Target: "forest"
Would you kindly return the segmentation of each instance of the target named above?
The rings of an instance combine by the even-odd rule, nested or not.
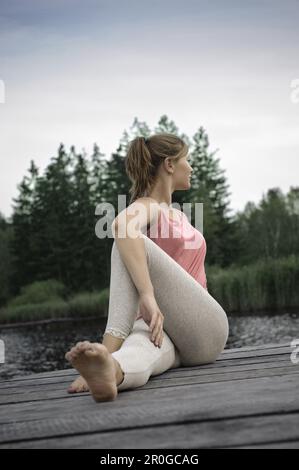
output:
[[[33,160],[29,163],[27,173],[17,187],[18,195],[13,200],[13,213],[9,219],[0,214],[0,323],[62,317],[89,317],[106,314],[109,297],[110,257],[113,238],[98,238],[95,233],[95,226],[99,218],[95,209],[98,204],[105,202],[113,205],[117,216],[118,196],[124,194],[129,205],[131,183],[125,173],[124,160],[129,142],[135,137],[140,135],[147,137],[154,133],[168,132],[183,138],[189,147],[193,171],[190,190],[173,192],[172,201],[183,207],[183,203],[203,203],[203,233],[207,243],[206,269],[209,292],[230,312],[282,311],[299,306],[299,187],[291,187],[285,195],[279,187],[269,188],[258,203],[248,201],[243,210],[233,213],[230,207],[230,194],[229,182],[218,155],[219,149],[211,150],[208,134],[201,125],[192,137],[180,132],[176,124],[163,114],[154,129],[135,118],[129,131],[124,131],[116,151],[108,158],[96,143],[90,155],[83,149],[79,153],[73,145],[67,150],[62,142],[42,173]],[[246,175],[241,176],[247,185]],[[194,226],[194,210],[191,214]]]

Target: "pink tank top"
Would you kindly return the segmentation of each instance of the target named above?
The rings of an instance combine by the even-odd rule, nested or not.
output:
[[[206,250],[206,243],[202,234],[191,225],[186,215],[180,210],[175,211],[178,220],[173,220],[168,216],[168,212],[161,208],[159,216],[158,224],[152,227],[152,237],[148,228],[147,231],[147,236],[153,240],[160,247],[179,264],[198,282],[207,290],[207,283],[204,265]]]

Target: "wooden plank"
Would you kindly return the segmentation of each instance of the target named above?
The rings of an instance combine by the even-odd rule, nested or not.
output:
[[[283,344],[278,347],[271,347],[267,348],[266,346],[260,349],[254,349],[254,347],[242,348],[236,348],[226,355],[224,350],[218,359],[213,364],[218,366],[220,362],[224,364],[229,360],[235,359],[258,358],[265,358],[272,355],[279,356],[282,354],[287,355],[291,355],[292,349],[284,344]],[[67,376],[71,376],[75,374],[73,367],[68,369],[60,370],[49,372],[42,372],[42,373],[26,375],[22,377],[17,377],[12,379],[0,381],[0,389],[8,384],[12,384],[16,382],[24,382],[31,381],[35,382],[37,379],[42,378],[42,379],[47,378]],[[193,366],[191,367],[185,367],[183,368],[191,370],[196,368],[200,366]],[[212,365],[211,363],[206,365],[202,365],[199,367],[211,367]],[[234,351],[238,350],[238,352]]]
[[[169,369],[163,373],[163,376],[173,375],[173,373],[195,373],[199,370],[204,371],[219,371],[231,366],[242,367],[246,365],[255,364],[257,368],[258,368],[264,364],[275,362],[280,363],[290,363],[290,354],[282,354],[274,357],[268,356],[245,358],[234,358],[223,361],[217,361],[213,363],[190,367],[181,367]],[[57,375],[53,374],[48,377],[48,373],[44,373],[44,375],[37,377],[32,376],[30,380],[26,381],[21,379],[19,380],[8,380],[0,384],[0,395],[5,394],[10,390],[17,389],[21,387],[34,387],[42,384],[68,382],[74,379],[78,376],[78,372],[74,368],[71,373]],[[150,380],[158,380],[161,376],[153,376]],[[53,371],[56,372],[64,372],[63,371]]]
[[[238,354],[241,352],[249,352],[258,351],[256,352],[272,349],[276,350],[277,349],[285,349],[290,350],[291,348],[290,343],[291,345],[291,341],[287,342],[279,343],[270,343],[263,345],[259,345],[247,346],[235,348],[227,348],[222,351],[221,356],[224,356],[237,353]],[[42,375],[46,373],[53,373],[51,372],[43,372],[39,373],[36,373],[32,374],[24,375],[24,379],[31,377]],[[20,378],[16,377],[9,380],[17,380]],[[0,383],[7,380],[5,379],[1,379]],[[54,371],[52,372],[56,372],[58,371]],[[57,372],[61,372],[63,371],[59,371]],[[64,369],[67,370],[69,369]]]
[[[299,449],[299,440],[295,440],[293,441],[289,441],[270,443],[266,444],[268,443],[248,446],[250,445],[242,446],[236,446],[233,448],[238,449]]]
[[[241,369],[246,368],[254,368],[259,369],[267,366],[267,364],[277,364],[279,366],[290,364],[292,363],[288,354],[266,357],[233,359],[225,361],[217,361],[213,363],[190,367],[181,367],[169,369],[161,375],[151,377],[150,380],[158,380],[165,377],[172,376],[175,374],[183,375],[211,373],[223,373],[223,371],[227,371],[234,367]],[[66,383],[78,376],[78,372],[74,369],[72,369],[73,373],[72,375],[68,374],[64,376],[56,377],[57,376],[48,377],[45,373],[45,376],[35,380],[25,381],[12,381],[8,380],[0,385],[0,396],[14,391],[15,390],[33,389],[38,386],[45,384],[58,383],[56,384]]]
[[[228,354],[237,352],[242,351],[258,351],[266,349],[273,349],[290,347],[290,345],[291,341],[287,342],[279,343],[269,343],[261,345],[246,346],[235,348],[225,348],[221,354]]]
[[[178,424],[193,421],[220,420],[261,415],[295,413],[299,413],[298,374],[290,375],[256,378],[246,380],[237,380],[232,383],[228,382],[190,385],[151,389],[144,389],[142,393],[136,394],[135,390],[120,392],[117,401],[96,403],[88,395],[74,396],[67,398],[20,404],[15,404],[0,408],[0,442],[28,438],[48,438],[52,436],[61,436],[108,431],[116,432],[122,429],[132,429],[147,426],[159,426],[169,424]]]
[[[289,343],[226,349],[214,363],[197,366],[170,369],[164,373],[150,378],[149,382],[142,387],[121,392],[115,402],[94,403],[89,393],[67,394],[66,387],[79,374],[73,369],[69,369],[30,375],[0,382],[0,440],[2,448],[54,448],[59,447],[82,448],[132,448],[136,448],[136,441],[144,448],[170,448],[175,445],[180,448],[231,447],[252,448],[262,446],[290,445],[296,449],[299,441],[299,365],[292,364],[290,357],[292,350]]]
[[[73,368],[68,368],[70,369],[66,369],[37,373],[25,375],[20,377],[16,377],[8,379],[2,379],[0,382],[0,387],[8,382],[12,383],[14,382],[29,381],[29,380],[33,381],[37,379],[37,378],[54,377],[60,377],[66,375],[71,375],[75,372]]]
[[[250,378],[264,377],[293,374],[299,374],[299,367],[295,367],[289,361],[282,367],[275,364],[274,365],[257,369],[255,364],[253,368],[237,369],[239,368],[227,368],[224,372],[216,370],[211,373],[204,372],[199,370],[193,371],[172,373],[166,379],[162,373],[159,379],[152,377],[142,388],[150,389],[167,387],[172,386],[183,386],[191,384],[199,384],[231,381],[243,379],[246,380]],[[28,389],[22,389],[17,392],[7,394],[0,396],[0,406],[17,403],[39,401],[69,396],[66,389],[70,382],[61,383],[53,388],[47,384],[41,386],[36,390]]]
[[[252,361],[248,363],[247,361],[239,363],[235,360],[232,363],[232,365],[228,365],[224,368],[223,366],[207,368],[203,367],[199,367],[193,371],[186,368],[179,368],[171,369],[159,375],[150,377],[149,382],[143,386],[145,387],[150,386],[150,387],[157,383],[161,384],[163,387],[163,382],[168,379],[180,378],[193,376],[195,377],[214,374],[216,379],[218,374],[251,370],[259,370],[277,367],[294,367],[294,365],[287,359],[271,361],[269,358],[266,362],[257,363]],[[8,384],[0,389],[0,407],[2,402],[2,397],[18,394],[48,390],[60,390],[64,391],[72,381],[74,379],[79,375],[74,372],[74,376],[70,378],[69,376],[60,378],[60,381],[57,377],[52,378],[38,379],[34,382],[23,384],[12,385]]]
[[[192,422],[172,425],[145,426],[132,429],[116,430],[112,432],[87,433],[61,437],[55,436],[51,438],[30,440],[24,440],[12,442],[0,445],[0,448],[64,448],[129,449],[155,448],[160,449],[168,448],[193,449],[239,447],[246,445],[261,446],[267,445],[273,446],[282,445],[281,440],[296,440],[294,448],[298,448],[299,436],[299,413],[292,414],[248,417],[244,418]]]
[[[289,347],[273,348],[267,348],[258,350],[254,350],[244,351],[242,350],[238,352],[232,352],[229,354],[221,354],[217,361],[225,361],[229,359],[236,358],[240,358],[247,357],[245,358],[254,357],[275,356],[281,354],[287,354],[291,355],[292,349],[289,345]]]

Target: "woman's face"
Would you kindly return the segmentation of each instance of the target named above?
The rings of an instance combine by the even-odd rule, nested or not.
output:
[[[189,153],[183,157],[181,157],[178,161],[175,166],[175,170],[173,174],[173,179],[175,190],[179,190],[188,189],[191,187],[191,174],[193,170],[189,162],[190,161],[190,157]]]

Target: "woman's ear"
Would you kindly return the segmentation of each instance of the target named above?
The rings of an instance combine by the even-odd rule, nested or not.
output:
[[[173,173],[174,169],[174,167],[172,159],[170,157],[166,157],[164,160],[164,162],[165,168],[167,172]]]

